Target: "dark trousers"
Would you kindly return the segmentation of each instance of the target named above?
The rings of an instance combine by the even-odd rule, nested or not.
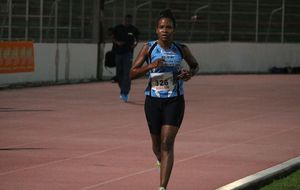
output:
[[[120,89],[120,94],[125,94],[125,95],[129,94],[131,86],[131,80],[129,76],[129,74],[132,64],[133,53],[131,52],[126,52],[128,53],[116,54],[115,53],[116,71],[118,80],[118,84]]]

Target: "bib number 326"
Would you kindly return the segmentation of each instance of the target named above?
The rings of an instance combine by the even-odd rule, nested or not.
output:
[[[173,90],[174,86],[173,81],[173,74],[171,73],[155,73],[155,75],[151,75],[151,84],[153,89],[157,91],[165,90],[168,91]]]

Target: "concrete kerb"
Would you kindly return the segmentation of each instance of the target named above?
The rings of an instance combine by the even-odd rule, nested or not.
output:
[[[221,187],[215,190],[243,190],[258,189],[256,188],[261,187],[266,184],[267,184],[273,180],[279,178],[288,174],[300,168],[300,156],[295,158],[294,158],[270,168],[267,169],[254,174],[238,180],[226,185]]]

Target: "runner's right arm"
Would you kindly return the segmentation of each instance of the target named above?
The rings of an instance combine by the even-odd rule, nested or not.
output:
[[[134,62],[132,67],[130,71],[130,77],[131,79],[135,79],[140,77],[144,75],[152,69],[158,67],[162,65],[163,59],[158,59],[155,61],[149,64],[143,66],[143,65],[147,58],[148,59],[149,54],[148,52],[149,46],[146,44],[145,43],[138,55]]]

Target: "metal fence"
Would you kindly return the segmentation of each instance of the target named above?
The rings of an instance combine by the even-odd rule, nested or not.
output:
[[[156,18],[161,10],[167,8],[171,8],[177,19],[177,25],[175,39],[184,42],[214,42],[219,41],[228,42],[259,42],[300,43],[300,0],[0,0],[0,40],[4,41],[27,40],[32,40],[36,42],[51,43],[61,42],[84,43],[96,43],[110,40],[107,32],[109,28],[121,23],[126,14],[132,14],[134,18],[134,23],[139,29],[141,33],[140,40],[146,40],[155,39],[155,32]]]
[[[177,19],[176,39],[187,42],[211,42],[220,41],[253,42],[284,42],[291,43],[300,42],[300,1],[296,0],[183,0],[136,0],[132,1],[120,0],[110,0],[105,2],[104,17],[104,25],[106,28],[122,22],[122,17],[127,13],[132,14],[136,25],[141,31],[141,38],[146,40],[155,38],[155,30],[156,18],[161,10],[168,7],[172,9]]]
[[[0,7],[0,40],[16,41],[17,40],[31,40],[37,42],[90,42],[95,42],[98,36],[98,30],[95,34],[95,23],[98,23],[99,18],[94,14],[99,12],[97,6],[99,0],[93,1],[95,0],[1,0]]]

